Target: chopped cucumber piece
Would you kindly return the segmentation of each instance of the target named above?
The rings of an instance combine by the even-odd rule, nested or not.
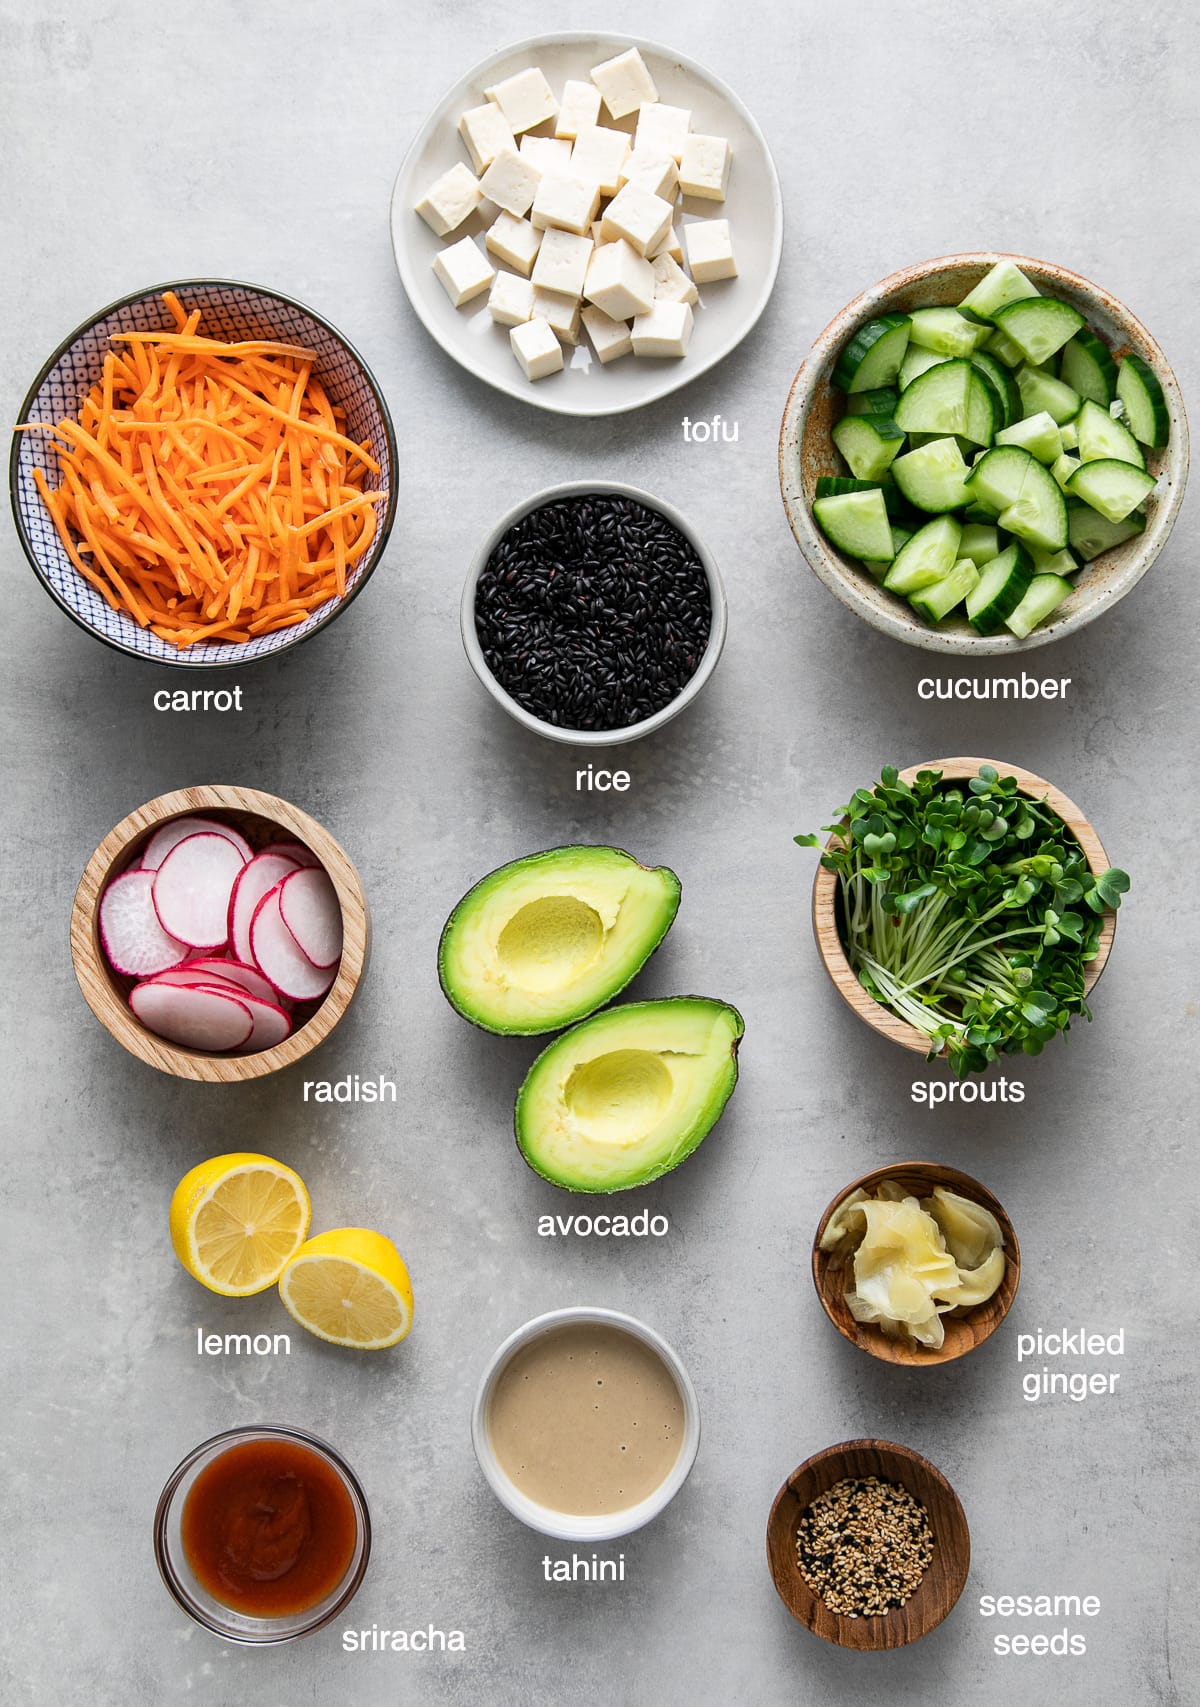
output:
[[[1114,419],[1105,409],[1089,400],[1082,404],[1076,421],[1079,454],[1082,462],[1086,463],[1098,460],[1116,460],[1125,462],[1141,470],[1145,469],[1144,455],[1135,437],[1121,422]]]
[[[1017,370],[1016,377],[1025,416],[1046,413],[1058,424],[1071,420],[1078,414],[1082,400],[1075,390],[1045,371],[1025,363]]]
[[[929,433],[940,436],[951,434],[969,440],[972,444],[985,446],[991,443],[997,423],[995,394],[970,361],[960,358],[944,359],[916,378],[904,391],[898,404],[895,425],[906,432]]]
[[[979,582],[967,597],[966,608],[968,619],[980,634],[986,635],[996,632],[1021,602],[1033,578],[1034,569],[1030,554],[1020,542],[1014,541],[982,570]]]
[[[1072,583],[1057,575],[1045,574],[1034,577],[1020,603],[1006,620],[1006,625],[1017,638],[1024,639],[1052,613],[1074,590]]]
[[[1081,500],[1071,499],[1068,504],[1069,545],[1087,564],[1106,551],[1142,533],[1146,525],[1145,515],[1135,510],[1121,522],[1113,523]]]
[[[1073,452],[1078,449],[1078,432],[1075,418],[1060,424],[1060,434],[1063,450]]]
[[[971,523],[963,527],[959,550],[962,557],[969,558],[981,569],[999,555],[1001,550],[998,529],[992,524]]]
[[[1116,384],[1116,395],[1124,405],[1129,429],[1141,444],[1158,449],[1167,443],[1170,429],[1169,412],[1161,385],[1150,366],[1139,356],[1130,351],[1122,360]]]
[[[956,519],[947,515],[935,518],[912,535],[896,554],[884,584],[889,591],[907,596],[937,582],[950,572],[958,556],[962,530]]]
[[[898,378],[898,384],[901,394],[923,373],[947,360],[945,356],[911,342],[901,363]]]
[[[915,309],[910,314],[912,342],[944,357],[966,357],[990,335],[988,326],[966,320],[953,305]]]
[[[1060,549],[1067,544],[1067,516],[1064,496],[1046,468],[1025,449],[1005,444],[987,452],[970,472],[968,486],[971,495],[997,507],[999,526],[1030,545],[1053,550]]]
[[[985,342],[984,350],[1010,369],[1017,369],[1026,359],[1020,348],[1002,331],[997,328]]]
[[[901,493],[916,507],[928,513],[938,514],[961,507],[968,501],[967,478],[969,471],[954,437],[943,437],[909,451],[895,459],[890,468]]]
[[[996,435],[996,443],[1001,444],[1014,444],[1025,448],[1039,461],[1047,465],[1053,464],[1062,453],[1061,436],[1057,424],[1048,412],[1042,411],[1020,420]]]
[[[1039,296],[1012,302],[997,310],[994,316],[995,325],[1020,349],[1027,361],[1035,365],[1043,364],[1086,324],[1084,317],[1073,305],[1058,299]]]
[[[1063,576],[1071,576],[1079,570],[1080,562],[1068,547],[1056,552],[1049,552],[1036,549],[1031,551],[1034,572],[1038,574],[1048,573]]]
[[[876,488],[868,491],[860,491],[815,499],[813,513],[820,527],[832,544],[854,557],[861,559],[890,559],[892,552],[891,532],[882,491]]]
[[[905,434],[896,423],[884,417],[847,415],[832,428],[833,442],[849,466],[853,477],[864,480],[878,480],[904,445]]]
[[[997,310],[1017,301],[1037,297],[1040,293],[1028,278],[1013,262],[1005,260],[995,264],[959,304],[960,313],[985,321],[991,321]]]
[[[816,480],[815,497],[820,498],[840,495],[851,492],[881,490],[889,517],[903,519],[909,512],[910,508],[889,476],[879,480],[864,480],[845,477],[821,476]]]
[[[868,322],[857,331],[840,354],[832,376],[833,385],[846,392],[858,393],[892,385],[895,380],[909,340],[909,316],[902,314],[887,314]]]
[[[1078,497],[1112,523],[1121,522],[1149,496],[1155,485],[1155,477],[1124,462],[1114,459],[1099,459],[1084,463],[1071,477],[1067,488],[1071,495]]]
[[[998,509],[982,502],[977,498],[973,498],[963,511],[963,519],[966,524],[974,524],[993,525],[999,513]]]
[[[1061,490],[1066,491],[1071,478],[1081,465],[1079,458],[1064,451],[1054,462],[1051,466],[1051,473]]]
[[[909,601],[912,607],[932,624],[938,623],[978,586],[980,576],[977,567],[968,557],[956,562],[949,573],[937,582],[912,596]]]
[[[873,559],[863,559],[863,565],[875,580],[882,583],[891,569],[891,560]],[[894,526],[891,528],[893,553],[897,555],[902,547],[912,536],[909,530]]]
[[[973,353],[969,359],[981,374],[991,385],[1000,401],[1003,414],[1002,426],[1009,426],[1022,417],[1023,406],[1019,390],[1011,370],[984,349]]]
[[[1063,347],[1060,368],[1060,378],[1084,398],[1089,399],[1106,408],[1116,395],[1117,369],[1107,345],[1085,326]]]
[[[875,415],[890,418],[894,416],[899,394],[895,387],[886,387],[848,395],[846,401],[846,415]]]

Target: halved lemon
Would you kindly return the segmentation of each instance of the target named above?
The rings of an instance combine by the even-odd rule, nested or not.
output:
[[[171,1239],[178,1261],[199,1283],[222,1296],[246,1296],[259,1293],[277,1282],[287,1262],[303,1244],[311,1219],[311,1205],[305,1185],[293,1170],[267,1156],[251,1153],[231,1153],[203,1162],[183,1177],[173,1194],[169,1218]]]
[[[401,1342],[412,1326],[413,1296],[409,1273],[393,1242],[378,1232],[359,1228],[342,1228],[320,1234],[306,1242],[288,1262],[278,1282],[283,1305],[301,1326],[331,1344],[368,1350],[382,1349]]]

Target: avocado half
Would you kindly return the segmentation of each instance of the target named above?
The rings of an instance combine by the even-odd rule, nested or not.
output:
[[[621,1005],[582,1022],[549,1045],[533,1063],[516,1098],[515,1127],[518,1146],[527,1164],[550,1182],[576,1192],[609,1193],[643,1185],[672,1170],[694,1151],[719,1118],[737,1082],[737,1050],[745,1027],[740,1013],[727,1003],[703,997],[679,997]]]
[[[439,946],[439,978],[446,997],[463,1017],[486,1030],[502,1034],[535,1035],[573,1024],[614,998],[638,972],[669,930],[679,907],[681,881],[668,867],[646,868],[624,851],[610,846],[568,846],[544,851],[509,863],[483,878],[458,903],[444,927]]]

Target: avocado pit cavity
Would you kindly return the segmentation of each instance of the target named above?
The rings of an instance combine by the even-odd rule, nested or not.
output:
[[[510,981],[523,989],[540,992],[556,990],[574,981],[596,960],[603,948],[605,931],[599,914],[585,902],[571,895],[544,896],[523,906],[507,921],[497,941],[497,955]]]
[[[675,1089],[671,1072],[660,1054],[638,1049],[619,1049],[576,1064],[564,1086],[563,1100],[581,1136],[593,1143],[622,1146],[636,1143],[663,1117]]]

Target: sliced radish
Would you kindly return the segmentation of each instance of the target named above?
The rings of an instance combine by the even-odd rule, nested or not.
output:
[[[255,1053],[272,1048],[286,1039],[292,1031],[292,1022],[288,1013],[275,1002],[268,1002],[249,995],[244,995],[239,998],[250,1011],[255,1026],[249,1039],[242,1049],[242,1053]]]
[[[289,858],[298,866],[307,867],[320,867],[321,863],[317,856],[303,844],[295,841],[285,841],[272,844],[260,851],[266,854],[279,855]]]
[[[190,953],[189,945],[170,934],[161,925],[153,903],[152,892],[156,874],[143,870],[126,871],[106,887],[99,906],[99,929],[105,954],[113,969],[125,975],[144,976],[180,965]]]
[[[256,1028],[247,1002],[211,988],[194,988],[151,981],[137,986],[130,994],[130,1006],[140,1022],[159,1037],[186,1047],[213,1053],[243,1049]]]
[[[250,944],[250,926],[255,910],[263,897],[286,877],[300,869],[299,862],[281,852],[264,852],[252,858],[237,875],[230,900],[228,916],[228,940],[239,961],[248,962],[252,959]]]
[[[343,944],[343,926],[341,908],[335,887],[324,870],[307,868],[295,872],[283,880],[280,886],[279,908],[285,924],[304,954],[315,966],[326,969],[336,966],[341,957]]]
[[[144,870],[155,870],[159,868],[170,851],[185,838],[198,833],[209,833],[223,836],[239,849],[243,862],[251,860],[252,852],[250,846],[236,830],[220,822],[198,816],[184,816],[165,823],[154,834],[143,850],[141,863]]]
[[[239,1053],[256,1053],[282,1042],[291,1033],[292,1023],[289,1013],[278,1004],[282,998],[266,1000],[249,994],[243,987],[222,979],[212,979],[206,982],[189,976],[188,969],[184,968],[158,975],[146,983],[167,985],[226,996],[238,1002],[250,1012],[254,1027],[249,1038],[240,1048]]]
[[[237,846],[221,834],[204,831],[187,836],[168,852],[153,877],[153,905],[162,926],[169,934],[196,947],[219,948],[227,941],[230,898],[236,878],[245,865]]]
[[[238,1000],[248,993],[242,985],[235,984],[232,980],[217,976],[208,971],[196,971],[196,963],[190,961],[182,966],[159,973],[144,981],[168,984],[178,987],[197,988],[214,988],[234,995]]]
[[[333,984],[337,969],[316,967],[302,951],[283,920],[279,905],[280,885],[265,896],[256,910],[251,925],[251,942],[254,961],[260,971],[281,993],[296,1001],[311,1001],[323,996]]]
[[[237,961],[223,960],[209,956],[190,961],[180,971],[213,980],[218,983],[229,983],[244,990],[248,994],[271,1004],[279,1004],[280,994],[254,967]]]

